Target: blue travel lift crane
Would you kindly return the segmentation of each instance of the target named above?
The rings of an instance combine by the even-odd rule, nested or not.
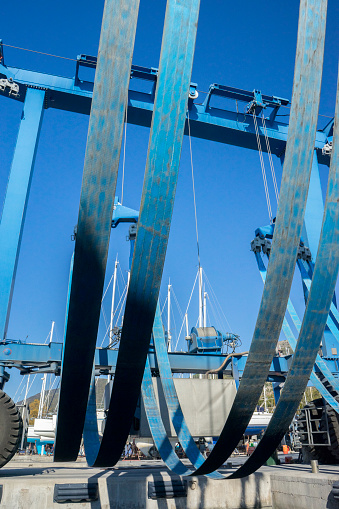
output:
[[[334,292],[332,302],[320,350],[315,363],[310,379],[311,385],[317,389],[322,398],[308,403],[298,419],[297,425],[301,441],[310,457],[326,463],[338,463],[339,455],[334,439],[338,434],[338,428],[337,424],[339,411],[339,366],[338,362],[339,336],[339,314],[336,303],[336,296]],[[251,244],[251,250],[254,252],[259,270],[264,282],[266,275],[266,267],[262,257],[269,259],[271,243],[274,233],[274,223],[267,226],[259,228],[255,231],[255,237]],[[301,278],[305,301],[307,303],[314,267],[311,252],[301,237],[297,258],[297,265]],[[296,346],[297,341],[286,317],[283,324],[283,332],[293,352]],[[296,330],[300,332],[301,322],[290,298],[287,305],[287,312]]]
[[[222,368],[241,380],[233,407],[218,441],[209,458],[203,463],[200,458],[191,459],[197,474],[220,475],[214,472],[233,450],[248,423],[265,381],[286,382],[271,422],[258,449],[234,477],[247,475],[259,467],[281,439],[299,403],[299,391],[308,381],[307,372],[313,367],[320,332],[325,329],[337,274],[338,259],[335,251],[337,215],[331,212],[330,198],[323,207],[318,164],[330,166],[329,198],[336,193],[336,165],[338,157],[333,119],[321,130],[316,130],[325,32],[326,0],[301,1],[295,81],[289,126],[277,119],[278,110],[290,102],[284,99],[216,84],[211,85],[204,103],[196,104],[197,85],[190,82],[199,2],[194,0],[183,6],[168,0],[159,70],[131,65],[138,1],[132,2],[129,18],[124,17],[121,3],[107,0],[98,58],[82,55],[77,58],[75,77],[71,79],[5,66],[3,47],[0,43],[0,94],[24,104],[0,226],[0,244],[7,247],[0,252],[0,331],[3,347],[0,355],[2,388],[8,377],[5,368],[18,367],[22,374],[35,371],[62,373],[55,461],[74,460],[77,454],[83,428],[87,455],[91,464],[105,466],[114,464],[120,456],[141,388],[148,407],[150,424],[158,412],[149,381],[151,370],[159,370],[169,409],[178,409],[178,399],[160,372],[204,372],[221,367],[226,357],[218,352],[181,354],[164,352],[157,302],[173,204],[182,137],[188,133],[187,118],[189,114],[191,136],[258,150],[258,138],[264,151],[268,151],[280,158],[284,169],[280,202],[262,301],[249,356],[232,357]],[[91,115],[84,174],[92,178],[83,182],[73,268],[71,273],[64,344],[34,345],[7,339],[7,329],[30,186],[44,110],[49,107]],[[126,101],[128,123],[151,127],[149,153],[144,187],[121,341],[119,351],[95,348],[96,333],[111,225],[106,218],[113,216],[113,227],[123,220],[124,214],[114,219],[112,192],[115,187]],[[285,314],[304,217],[303,244],[315,254],[319,248],[316,266],[301,265],[307,308],[293,357],[274,357],[275,346]],[[100,446],[91,423],[93,412],[91,399],[94,374],[116,374],[105,432]],[[87,265],[93,268],[87,284],[88,344],[84,350],[79,325],[79,295],[85,291],[81,284]],[[112,118],[107,120],[107,139],[114,140],[116,152],[109,150],[105,140],[100,154],[95,148],[100,119],[112,102]],[[328,338],[326,329],[322,348],[331,349],[332,356],[318,361],[327,367],[326,382],[338,371],[336,343],[324,343]],[[81,392],[77,408],[72,409],[74,428],[70,437],[65,436],[65,413],[72,391]],[[102,187],[104,214],[97,214],[99,203],[89,181],[94,178],[101,186],[104,175],[111,181],[109,197]],[[244,113],[212,106],[216,95],[244,105]],[[163,458],[172,469],[184,475],[189,474],[167,447]],[[82,66],[96,69],[95,84],[80,79],[79,71]],[[133,90],[134,80],[146,80],[151,84],[149,93]],[[323,268],[325,253],[334,260],[321,284],[318,279]],[[136,360],[132,367],[126,364],[130,346],[137,347]],[[107,60],[114,43],[119,45],[120,60]],[[161,424],[153,426],[154,438],[166,442]],[[187,451],[196,455],[189,445],[189,433],[186,427],[181,441],[187,441]],[[154,210],[151,203],[160,196],[164,197],[160,210]],[[72,356],[78,358],[82,369],[71,370]],[[286,408],[289,391],[296,395],[287,413]],[[142,255],[145,246],[150,246],[148,266]],[[313,307],[324,310],[314,324]],[[257,117],[264,112],[267,124],[258,125]],[[170,177],[160,170],[170,161]],[[330,318],[336,326],[335,298]],[[122,408],[118,423],[114,416],[114,407]],[[312,104],[305,110],[303,101],[312,96]],[[173,53],[184,55],[179,67]],[[332,390],[318,377],[330,398]],[[178,18],[182,24],[181,36],[177,38]],[[121,387],[131,396],[122,401]],[[316,22],[311,22],[313,8],[317,11]],[[328,295],[319,292],[319,285],[326,287]],[[152,328],[155,350],[149,344]],[[168,138],[161,140],[162,132],[172,133]],[[311,327],[319,333],[309,339]],[[94,230],[85,226],[97,220]],[[19,437],[21,423],[14,423]],[[15,453],[15,446],[2,465]],[[113,78],[105,82],[107,73]],[[136,334],[140,340],[132,343]]]

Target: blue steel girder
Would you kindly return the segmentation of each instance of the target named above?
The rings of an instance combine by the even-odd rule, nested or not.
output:
[[[1,284],[0,301],[0,338],[5,339],[6,337],[19,254],[28,200],[39,136],[43,116],[44,90],[27,89],[14,156],[12,162],[0,224],[0,243],[1,247],[0,260],[0,280]]]
[[[253,119],[252,115],[245,112],[228,110],[211,106],[211,99],[215,96],[230,98],[248,104],[258,100],[258,91],[251,92],[216,84],[211,85],[209,91],[203,104],[198,104],[193,101],[195,84],[191,84],[189,108],[191,136],[250,149],[258,150]],[[77,71],[75,78],[69,78],[12,67],[6,67],[0,63],[0,78],[11,79],[19,85],[19,96],[9,95],[10,88],[0,89],[0,94],[22,102],[28,88],[40,89],[45,91],[45,108],[54,108],[88,115],[90,111],[93,89],[93,82],[79,80]],[[154,102],[154,91],[157,75],[157,69],[137,66],[132,66],[130,87],[129,91],[127,122],[133,124],[150,128]],[[288,104],[288,100],[277,97],[260,94],[263,105],[271,110],[270,119],[266,124],[268,137],[272,153],[280,158],[284,152],[287,138],[288,124],[275,119],[277,108]],[[330,160],[329,154],[322,154],[322,149],[327,141],[327,134],[326,127],[324,131],[319,130],[316,134],[315,146],[319,163],[329,166]],[[134,79],[148,80],[152,83],[151,91],[147,93],[133,90]],[[260,136],[263,140],[262,147],[263,151],[268,150],[264,141],[264,130],[259,118],[258,127]],[[95,58],[82,55],[82,60]],[[188,134],[187,121],[184,134]]]
[[[58,374],[61,365],[63,344],[55,342],[47,344],[26,343],[18,341],[11,341],[0,342],[0,364],[8,368],[15,367],[19,369],[24,373],[40,368],[41,371],[47,370],[51,365],[55,365],[56,374]],[[172,373],[192,373],[203,374],[210,370],[216,370],[224,361],[227,356],[222,354],[193,354],[176,352],[168,353]],[[118,354],[118,350],[103,348],[96,348],[95,355],[95,366],[98,374],[109,372],[114,373]],[[291,360],[291,356],[274,357],[269,374],[269,379],[285,377],[288,371]],[[158,372],[159,368],[156,356],[154,352],[149,352],[148,356],[151,369],[154,372]],[[247,357],[240,354],[237,357],[237,369],[241,378],[246,362]],[[222,371],[226,374],[232,375],[232,359],[229,359]],[[331,359],[331,369],[334,371],[339,371],[339,367],[336,363],[337,360]]]

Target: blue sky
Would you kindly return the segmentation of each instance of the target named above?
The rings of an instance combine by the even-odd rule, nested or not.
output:
[[[36,342],[44,342],[53,319],[57,322],[55,340],[62,340],[69,265],[74,245],[70,239],[77,216],[88,121],[88,117],[54,110],[46,110],[38,150],[19,262],[8,337]],[[245,351],[251,340],[262,291],[262,282],[249,246],[257,227],[269,223],[258,153],[235,147],[192,139],[201,262],[233,332],[241,335]],[[210,83],[217,83],[252,90],[256,88],[269,95],[291,98],[297,29],[299,2],[290,0],[283,2],[241,0],[234,2],[202,0],[192,79],[201,91],[207,91]],[[97,55],[103,2],[74,1],[70,3],[63,0],[48,7],[45,2],[38,1],[19,4],[6,2],[2,7],[2,22],[0,37],[7,44],[72,58],[80,54]],[[186,137],[183,144],[179,181],[161,293],[163,303],[169,278],[184,313],[197,269],[197,260],[189,144]],[[133,62],[138,65],[158,67],[165,6],[165,1],[141,0]],[[149,133],[148,129],[127,125],[124,205],[138,209],[140,200]],[[333,117],[338,63],[338,34],[339,6],[335,0],[329,0],[326,44],[320,114]],[[3,202],[21,111],[21,103],[0,97],[0,114],[2,129],[0,141],[0,202]],[[6,65],[73,77],[76,63],[5,47]],[[117,252],[125,278],[128,265],[127,226],[122,225],[112,232],[106,284],[111,277]],[[190,327],[195,325],[197,317],[197,293],[189,312]],[[303,299],[295,282],[294,303],[301,313],[303,307]],[[10,395],[14,395],[18,379],[11,370],[12,379],[7,388]],[[99,345],[106,331],[102,318],[98,338]],[[281,175],[280,161],[275,158],[274,162],[279,182]],[[181,326],[180,314],[173,312],[177,330]],[[321,167],[322,182],[326,185],[327,169]],[[319,127],[326,125],[328,118],[320,116]],[[103,302],[105,311],[109,315],[109,298]],[[210,307],[210,324],[217,322]],[[121,196],[121,175],[116,193]],[[185,349],[184,341],[180,340],[179,349]],[[269,177],[272,199],[273,188]]]

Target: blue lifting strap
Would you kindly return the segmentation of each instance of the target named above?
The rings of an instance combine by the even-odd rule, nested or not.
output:
[[[180,461],[177,455],[174,451],[167,435],[156,400],[151,373],[149,362],[147,357],[142,384],[142,394],[145,411],[153,439],[162,459],[168,467],[175,473],[179,475],[190,475],[191,471]]]
[[[333,148],[332,152],[323,222],[313,277],[302,326],[290,369],[276,408],[264,435],[256,449],[247,461],[232,477],[242,477],[251,474],[270,456],[279,444],[287,430],[299,404],[311,373],[325,328],[337,280],[339,264],[339,208],[338,204],[339,196],[339,80],[338,82]]]
[[[299,266],[300,272],[304,283],[308,291],[310,291],[311,284],[311,280],[312,281],[303,265],[300,262]],[[339,331],[330,315],[329,314],[327,321],[327,325],[333,335],[338,343],[339,343]],[[336,319],[339,318],[338,310],[337,309],[332,300],[330,311],[334,314],[333,315]]]
[[[230,413],[217,443],[203,465],[195,474],[207,474],[220,467],[233,451],[244,433],[258,401],[268,374],[282,326],[293,277],[302,228],[312,163],[319,104],[325,35],[327,0],[301,0],[299,18],[297,47],[291,112],[279,204],[267,276],[250,350],[238,391]]]
[[[162,386],[164,391],[165,399],[174,428],[178,436],[178,440],[187,456],[196,468],[203,463],[204,459],[188,429],[179,403],[174,384],[164,337],[159,303],[158,302],[153,329],[153,335]],[[178,475],[188,476],[192,473],[178,458],[172,447],[167,435],[158,406],[154,391],[151,372],[148,359],[147,358],[141,389],[145,411],[149,426],[155,445],[168,468]],[[87,463],[92,466],[95,462],[100,445],[97,423],[96,408],[95,377],[93,368],[90,390],[83,436]],[[213,473],[208,476],[215,479],[222,479],[225,477],[218,473]]]
[[[119,459],[129,433],[139,395],[151,336],[167,245],[174,202],[190,85],[199,9],[199,0],[168,0],[166,12],[155,99],[137,233],[121,338],[108,416],[99,452],[94,466],[110,466],[115,464]]]
[[[205,460],[198,448],[187,426],[180,404],[176,391],[170,365],[163,328],[159,303],[158,303],[154,322],[153,331],[154,344],[156,353],[157,363],[159,368],[160,378],[168,411],[179,441],[186,455],[196,469],[200,467]],[[225,477],[217,472],[216,472],[207,475],[215,479],[221,479]],[[171,468],[162,454],[162,458],[166,463],[169,468]],[[154,423],[156,427],[158,422],[156,419]],[[164,438],[163,436],[160,441],[160,445]]]
[[[86,414],[85,423],[83,431],[83,437],[85,453],[87,462],[89,466],[93,465],[97,456],[100,447],[100,443],[98,429],[97,416],[96,399],[95,376],[95,366],[93,366],[87,407]]]
[[[319,391],[321,395],[338,414],[339,412],[339,404],[333,396],[328,391],[321,382],[313,369],[311,374],[310,379],[315,388]],[[316,360],[316,364],[319,370],[326,378],[335,389],[339,384],[336,378],[335,378],[322,358],[317,353]],[[284,319],[282,328],[286,338],[288,341],[293,351],[295,351],[297,341],[286,318]],[[292,303],[289,299],[287,308],[295,326],[299,334],[301,327],[301,323]],[[259,269],[263,282],[265,282],[266,272],[266,268],[261,257],[260,253],[255,253]]]
[[[299,262],[303,264],[304,270],[305,270],[309,280],[312,279],[313,272],[314,268],[314,263],[311,261],[298,260],[298,265],[300,269]],[[337,326],[339,326],[339,312],[337,306],[337,301],[335,292],[333,297],[329,316],[333,315],[334,318],[337,323]],[[306,288],[311,285],[310,284],[310,280],[309,282],[305,281],[305,284]]]
[[[74,263],[67,321],[65,327],[64,346],[54,461],[74,461],[77,457],[81,440],[86,411],[92,369],[96,343],[107,257],[122,137],[138,11],[139,0],[106,0],[103,17],[86,150],[74,256]]]
[[[148,359],[147,357],[142,383],[141,390],[146,415],[152,436],[155,444],[163,460],[167,464],[168,468],[178,475],[184,475],[188,476],[191,472],[179,459],[172,447],[165,430],[157,403],[153,386],[151,371]],[[83,436],[87,462],[91,467],[95,462],[100,446],[96,413],[96,398],[94,368],[93,370],[90,390]]]

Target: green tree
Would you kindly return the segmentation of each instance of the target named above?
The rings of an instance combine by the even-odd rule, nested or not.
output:
[[[30,417],[29,421],[29,425],[33,425],[35,419],[38,415],[39,405],[40,402],[39,399],[35,399],[34,401],[29,404]]]

